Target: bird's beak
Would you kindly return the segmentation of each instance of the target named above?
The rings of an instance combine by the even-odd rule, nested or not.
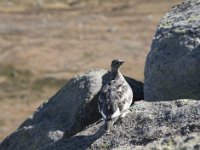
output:
[[[120,64],[122,64],[126,61],[121,60],[120,59]]]

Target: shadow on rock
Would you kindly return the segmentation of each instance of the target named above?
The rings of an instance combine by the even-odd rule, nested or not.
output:
[[[50,150],[48,149],[54,150],[58,149],[60,150],[64,150],[68,149],[73,150],[85,150],[89,148],[95,141],[103,136],[106,132],[103,128],[103,126],[101,126],[97,131],[97,132],[92,135],[84,136],[86,135],[76,135],[67,139],[64,138],[47,146],[40,149],[41,150]]]

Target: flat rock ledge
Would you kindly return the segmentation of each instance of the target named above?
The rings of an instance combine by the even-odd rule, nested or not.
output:
[[[185,150],[189,150],[192,148],[198,147],[200,138],[198,137],[200,129],[200,101],[183,99],[181,100],[170,101],[162,102],[147,102],[143,101],[137,102],[131,107],[130,112],[123,120],[118,122],[114,125],[114,129],[109,133],[105,133],[102,128],[103,122],[96,122],[88,127],[84,130],[78,133],[73,136],[68,138],[64,138],[58,141],[43,147],[39,150],[58,149],[61,150],[70,149],[74,150],[78,149],[82,150],[89,149],[133,149],[142,150],[147,148],[150,149],[163,149],[168,146],[168,148],[175,149],[180,149],[184,147]]]

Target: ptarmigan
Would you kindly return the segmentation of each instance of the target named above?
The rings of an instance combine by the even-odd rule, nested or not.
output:
[[[116,121],[119,117],[122,118],[126,115],[130,106],[132,102],[133,97],[133,93],[131,88],[121,73],[120,74],[119,68],[124,62],[124,61],[116,59],[112,61],[111,66],[111,77],[107,84],[104,85],[101,90],[99,94],[98,105],[99,112],[100,112],[105,122],[105,130],[110,130],[110,129],[113,125],[114,121]]]

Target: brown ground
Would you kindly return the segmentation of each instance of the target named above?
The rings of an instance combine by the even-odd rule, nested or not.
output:
[[[25,118],[29,115],[46,99],[51,96],[69,79],[73,76],[89,70],[92,68],[102,68],[109,69],[110,61],[114,58],[123,58],[126,62],[121,71],[127,75],[139,80],[143,80],[143,74],[145,59],[150,48],[152,37],[161,18],[172,6],[180,2],[180,0],[119,0],[101,1],[81,0],[86,2],[81,2],[66,4],[61,2],[54,4],[45,5],[42,10],[39,6],[30,7],[30,4],[25,5],[13,3],[0,3],[0,97],[0,140],[15,130]]]

